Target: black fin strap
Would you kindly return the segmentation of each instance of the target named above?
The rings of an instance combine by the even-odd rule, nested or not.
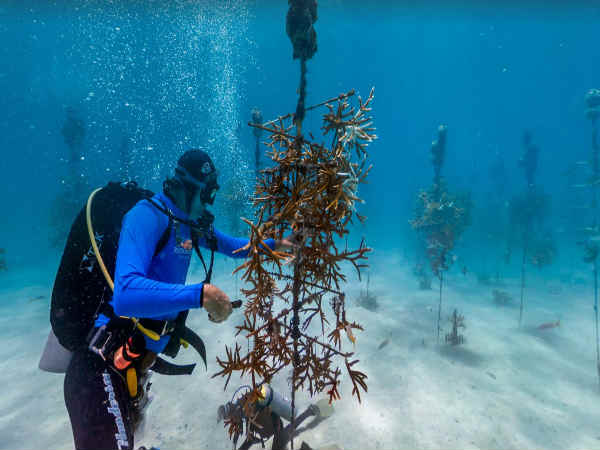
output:
[[[157,373],[164,375],[191,375],[196,365],[197,364],[181,365],[177,365],[169,362],[165,360],[160,357],[157,357],[155,362],[151,368],[151,370]]]
[[[157,357],[156,361],[152,367],[152,370],[158,373],[166,375],[178,375],[191,374],[197,364],[183,365],[178,365],[170,363],[159,357]],[[183,339],[196,350],[201,357],[207,370],[206,349],[202,340],[194,331],[187,327],[184,327],[183,333],[171,337],[171,339]]]
[[[189,311],[190,310],[186,310],[178,313],[178,314],[174,322],[175,322],[174,330],[171,332],[171,336],[167,345],[163,350],[162,353],[174,359],[178,355],[181,345],[180,338],[182,338],[185,330],[185,324]]]
[[[205,346],[202,340],[194,331],[187,327],[185,327],[183,334],[181,338],[191,345],[200,355],[205,365],[207,370],[206,350]]]

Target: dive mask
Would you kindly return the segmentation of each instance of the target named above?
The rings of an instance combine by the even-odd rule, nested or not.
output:
[[[219,188],[217,181],[217,171],[215,170],[206,173],[202,172],[205,176],[203,182],[194,177],[182,166],[177,166],[175,170],[176,178],[183,183],[184,186],[192,193],[199,192],[202,203],[212,205],[214,202],[216,194]]]

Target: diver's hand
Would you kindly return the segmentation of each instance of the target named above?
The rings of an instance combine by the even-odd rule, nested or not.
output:
[[[203,307],[208,311],[209,320],[218,323],[225,321],[228,318],[232,311],[232,305],[228,296],[221,290],[217,287],[206,282],[203,286]]]
[[[301,246],[304,242],[306,237],[303,233],[299,232],[295,232],[280,240],[275,240],[275,251],[287,251],[292,250]]]

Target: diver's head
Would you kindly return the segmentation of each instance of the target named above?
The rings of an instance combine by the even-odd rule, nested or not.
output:
[[[179,207],[187,212],[190,220],[197,220],[204,214],[207,205],[212,205],[214,201],[219,186],[217,182],[217,171],[211,159],[207,153],[201,150],[195,149],[187,151],[180,157],[173,177],[165,181],[164,187],[165,193],[171,197]]]

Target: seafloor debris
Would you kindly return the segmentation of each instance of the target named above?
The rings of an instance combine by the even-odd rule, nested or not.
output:
[[[505,306],[509,305],[513,303],[513,298],[508,292],[496,289],[495,288],[492,292],[493,299],[494,303],[498,305]]]
[[[459,334],[459,328],[466,328],[464,321],[464,316],[459,314],[458,313],[457,309],[454,309],[453,313],[450,317],[449,320],[452,326],[452,328],[450,332],[446,334],[445,338],[445,342],[450,344],[454,346],[464,343],[464,336],[461,334]]]

